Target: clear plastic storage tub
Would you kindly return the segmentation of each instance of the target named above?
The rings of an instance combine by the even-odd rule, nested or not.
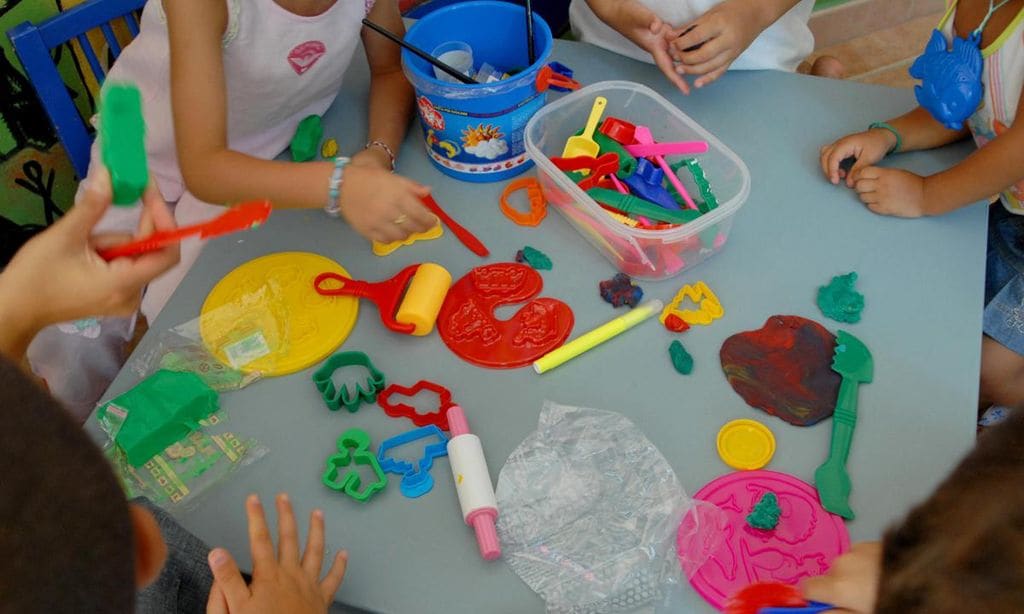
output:
[[[643,85],[624,81],[610,81],[593,84],[545,107],[535,114],[526,127],[526,150],[536,164],[538,178],[548,202],[572,223],[590,243],[621,271],[637,278],[655,280],[672,277],[694,266],[725,247],[735,215],[750,193],[750,178],[748,168],[735,153],[660,95]],[[703,170],[719,203],[717,208],[686,224],[663,229],[648,229],[631,227],[615,219],[553,165],[549,158],[561,156],[566,140],[583,127],[596,96],[604,96],[608,101],[603,117],[615,117],[635,124],[648,126],[658,142],[669,142],[703,140],[709,144],[709,152],[695,156]],[[677,175],[692,197],[700,195],[690,173],[684,169]],[[669,164],[683,158],[676,156],[667,156]]]

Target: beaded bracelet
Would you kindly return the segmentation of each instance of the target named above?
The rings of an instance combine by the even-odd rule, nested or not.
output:
[[[339,217],[341,209],[340,202],[340,191],[344,178],[344,169],[351,159],[347,157],[339,156],[334,159],[335,166],[329,184],[329,198],[324,208],[325,213],[331,217]]]
[[[396,157],[392,149],[387,144],[380,140],[375,139],[367,142],[364,147],[364,149],[368,149],[372,147],[377,147],[383,150],[389,158],[392,173],[396,170]]]
[[[887,155],[899,151],[902,147],[902,139],[900,134],[893,126],[886,122],[875,122],[869,125],[869,130],[878,128],[886,130],[892,133],[896,139],[896,144],[887,153]]]

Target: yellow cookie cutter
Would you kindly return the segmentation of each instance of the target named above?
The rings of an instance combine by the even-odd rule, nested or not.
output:
[[[699,281],[692,285],[687,284],[682,287],[671,302],[664,308],[659,319],[663,325],[670,315],[674,315],[691,325],[707,325],[724,315],[724,310],[718,298],[705,282]],[[700,307],[696,309],[679,309],[680,304],[687,299],[691,300]]]
[[[387,243],[373,242],[372,247],[373,253],[378,256],[386,256],[392,253],[401,247],[411,245],[416,242],[437,239],[443,235],[443,228],[439,222],[436,226],[427,231],[420,233],[414,233],[404,240]]]

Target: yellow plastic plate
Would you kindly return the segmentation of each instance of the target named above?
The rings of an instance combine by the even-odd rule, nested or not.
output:
[[[219,360],[244,372],[258,372],[265,377],[290,374],[322,361],[345,341],[356,323],[358,312],[358,298],[345,296],[322,296],[315,292],[312,282],[319,273],[330,271],[349,277],[349,273],[338,263],[317,254],[302,252],[282,252],[264,256],[243,264],[221,279],[208,295],[201,309],[200,330],[204,344]]]

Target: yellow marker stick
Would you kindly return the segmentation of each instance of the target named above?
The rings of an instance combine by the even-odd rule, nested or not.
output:
[[[626,331],[661,311],[663,307],[662,301],[656,299],[647,302],[633,309],[629,312],[602,325],[550,352],[533,363],[534,370],[540,374],[551,370]]]

